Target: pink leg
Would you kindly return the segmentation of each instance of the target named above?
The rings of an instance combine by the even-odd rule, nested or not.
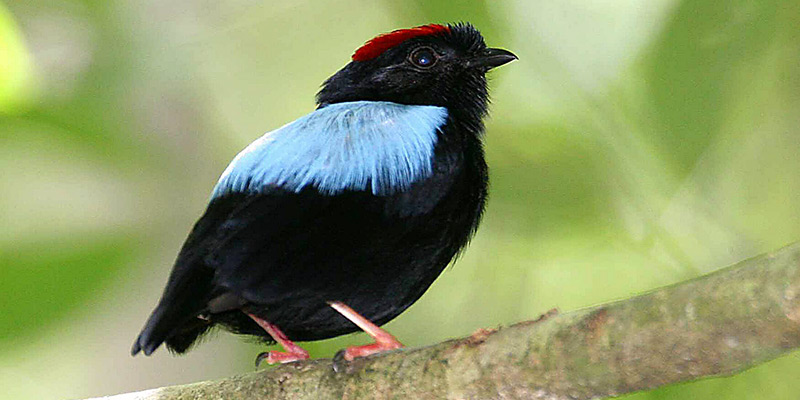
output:
[[[266,353],[266,357],[263,357],[264,353],[258,357],[256,363],[260,363],[260,361],[265,360],[270,364],[281,363],[286,363],[301,360],[309,359],[309,353],[304,349],[300,347],[288,339],[286,335],[278,329],[278,327],[250,313],[245,313],[260,326],[279,344],[287,351],[285,352],[271,351]]]
[[[384,351],[391,350],[404,347],[396,338],[367,319],[357,313],[350,307],[340,302],[329,302],[329,305],[372,337],[376,342],[368,345],[349,347],[345,349],[344,356],[346,360],[350,361],[358,357],[363,357]]]

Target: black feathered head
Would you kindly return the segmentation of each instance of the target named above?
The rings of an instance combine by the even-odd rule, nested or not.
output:
[[[326,81],[317,96],[317,101],[321,107],[331,103],[366,100],[373,101],[389,101],[404,104],[445,106],[453,113],[467,112],[479,117],[486,113],[487,93],[485,73],[489,70],[518,58],[513,53],[500,49],[488,48],[480,32],[470,24],[459,23],[448,25],[428,25],[398,30],[375,37],[354,52],[352,61]]]

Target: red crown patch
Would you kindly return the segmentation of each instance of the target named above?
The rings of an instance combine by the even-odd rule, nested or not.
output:
[[[387,50],[411,38],[422,36],[432,35],[450,31],[449,27],[437,24],[430,24],[412,28],[395,30],[375,37],[356,50],[352,56],[352,60],[357,61],[366,61],[377,57]]]

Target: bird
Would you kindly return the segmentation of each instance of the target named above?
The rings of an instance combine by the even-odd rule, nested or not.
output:
[[[173,353],[185,353],[215,326],[282,346],[283,350],[260,353],[255,362],[283,363],[309,359],[309,353],[296,343],[330,338],[363,330],[375,340],[372,344],[348,347],[340,352],[345,361],[403,347],[400,341],[380,326],[393,319],[418,300],[438,276],[462,252],[477,230],[488,198],[488,169],[484,154],[484,122],[489,104],[486,73],[518,58],[511,51],[487,46],[481,33],[468,22],[431,24],[391,31],[374,37],[356,50],[348,63],[324,82],[316,96],[317,107],[312,112],[258,138],[233,158],[214,187],[206,210],[194,226],[180,249],[160,300],[133,344],[131,353],[150,355],[162,344]]]

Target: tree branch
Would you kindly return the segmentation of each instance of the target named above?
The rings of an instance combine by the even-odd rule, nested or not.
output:
[[[587,399],[618,395],[704,377],[729,375],[778,357],[800,347],[800,243],[770,254],[762,255],[702,277],[621,301],[518,324],[496,330],[482,330],[468,337],[421,348],[400,350],[337,366],[338,373],[329,358],[291,364],[230,378],[110,397],[106,399],[188,399],[211,398],[240,399],[358,399],[366,398],[450,399]]]

